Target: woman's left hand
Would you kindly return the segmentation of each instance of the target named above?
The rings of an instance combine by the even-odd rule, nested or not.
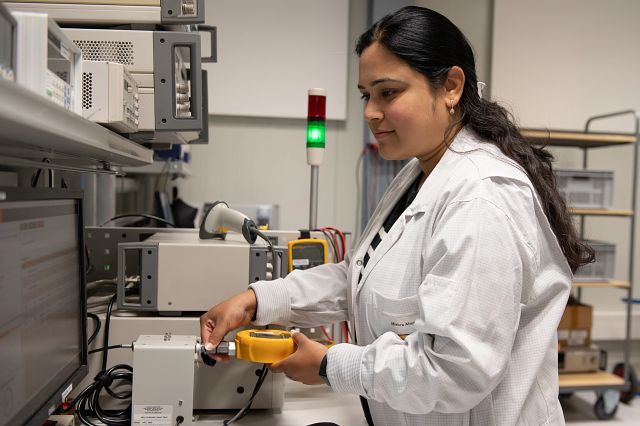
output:
[[[296,331],[292,331],[291,335],[297,346],[296,352],[281,361],[271,364],[270,369],[274,373],[278,373],[282,372],[291,379],[309,385],[325,384],[319,375],[319,371],[321,362],[328,349],[323,345],[317,342],[311,340],[301,333]]]

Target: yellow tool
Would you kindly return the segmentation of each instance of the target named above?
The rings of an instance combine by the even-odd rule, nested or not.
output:
[[[207,355],[218,354],[224,354],[249,361],[259,363],[273,363],[281,360],[294,353],[297,347],[289,332],[284,330],[268,329],[251,329],[239,331],[236,335],[235,342],[229,342],[223,341],[214,349],[210,351],[206,351],[202,345],[203,353]]]
[[[306,269],[327,263],[327,245],[326,241],[319,239],[296,239],[298,240],[293,240],[288,243],[289,264],[289,273],[295,269]]]

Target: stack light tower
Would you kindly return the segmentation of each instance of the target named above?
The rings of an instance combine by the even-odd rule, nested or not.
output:
[[[310,204],[309,229],[317,229],[318,192],[318,186],[319,166],[322,164],[325,150],[326,126],[326,90],[320,88],[308,89],[307,139],[307,162],[311,167]]]

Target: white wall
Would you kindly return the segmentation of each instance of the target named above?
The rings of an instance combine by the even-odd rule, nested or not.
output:
[[[346,83],[347,79],[349,2],[344,0],[323,0],[320,5],[316,0],[217,0],[207,3],[205,24],[218,27],[217,50],[219,60],[215,63],[202,65],[209,73],[209,110],[211,114],[219,115],[288,118],[306,119],[306,96],[308,88],[317,87],[324,88],[328,93],[326,108],[327,119],[345,120],[346,114]]]
[[[415,0],[418,6],[429,8],[445,16],[455,24],[465,35],[469,41],[474,52],[476,63],[476,71],[479,81],[489,82],[491,75],[492,26],[493,10],[493,0],[476,0],[472,1],[464,0]],[[487,96],[492,92],[490,84],[483,93]]]
[[[588,117],[599,114],[628,109],[640,109],[640,58],[638,43],[640,39],[640,2],[633,0],[541,0],[534,2],[523,0],[495,0],[492,74],[492,97],[509,105],[524,127],[533,127],[582,130]],[[589,169],[614,171],[614,207],[630,208],[632,185],[631,165],[632,147],[612,148],[589,151]],[[624,330],[623,291],[607,289],[584,290],[584,300],[595,307],[594,334],[596,338],[610,338],[621,337]],[[623,279],[627,277],[629,262],[629,221],[625,219],[590,218],[587,223],[587,234],[591,237],[617,244],[616,277]],[[581,167],[581,157],[577,150],[555,149],[558,167]],[[596,126],[595,129],[628,132],[634,131],[631,117],[609,121],[606,126]],[[640,337],[640,313],[637,308],[633,328],[635,337]],[[636,288],[639,288],[640,268],[635,264]],[[640,240],[636,237],[636,250],[640,250]]]
[[[371,9],[369,12],[370,19],[372,23],[376,22],[382,18],[386,15],[395,11],[403,7],[413,5],[415,4],[414,0],[371,0]]]
[[[225,200],[232,203],[259,203],[278,204],[280,208],[280,229],[297,229],[309,226],[310,167],[306,164],[306,120],[210,116],[210,144],[205,146],[193,146],[191,169],[194,176],[179,183],[181,197],[187,202],[198,203],[207,200]],[[356,162],[362,146],[363,134],[362,106],[357,89],[357,59],[353,51],[357,36],[366,29],[367,0],[351,0],[349,15],[349,53],[346,121],[328,121],[325,160],[319,171],[319,197],[318,226],[331,225],[350,231],[354,229],[356,217]]]

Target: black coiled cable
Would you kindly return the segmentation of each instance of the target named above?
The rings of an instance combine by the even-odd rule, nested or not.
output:
[[[131,424],[131,406],[132,390],[119,393],[112,390],[111,386],[114,381],[127,382],[132,386],[133,376],[133,368],[125,364],[119,364],[107,369],[107,359],[109,347],[109,335],[110,321],[114,303],[116,302],[116,294],[110,300],[107,310],[105,321],[105,328],[103,338],[103,346],[102,369],[94,379],[94,382],[82,391],[74,401],[78,417],[83,424],[91,426],[97,426],[101,424],[109,426],[114,426],[127,425]],[[109,410],[108,412],[101,407],[99,401],[100,393],[104,390],[115,399],[124,400],[129,399],[129,405],[123,410],[117,411]],[[101,423],[93,423],[92,418],[98,419]],[[94,334],[97,335],[97,329]]]
[[[119,364],[101,372],[94,378],[94,382],[82,391],[74,401],[77,416],[83,424],[91,426],[97,426],[102,425],[112,426],[131,425],[131,403],[123,410],[117,411],[109,410],[108,412],[102,408],[99,401],[100,394],[104,389],[113,397],[117,399],[124,400],[128,399],[131,401],[132,394],[131,390],[121,393],[117,393],[110,388],[114,381],[123,381],[132,384],[133,376],[133,370],[131,366],[124,364]],[[94,418],[102,423],[93,423]]]

